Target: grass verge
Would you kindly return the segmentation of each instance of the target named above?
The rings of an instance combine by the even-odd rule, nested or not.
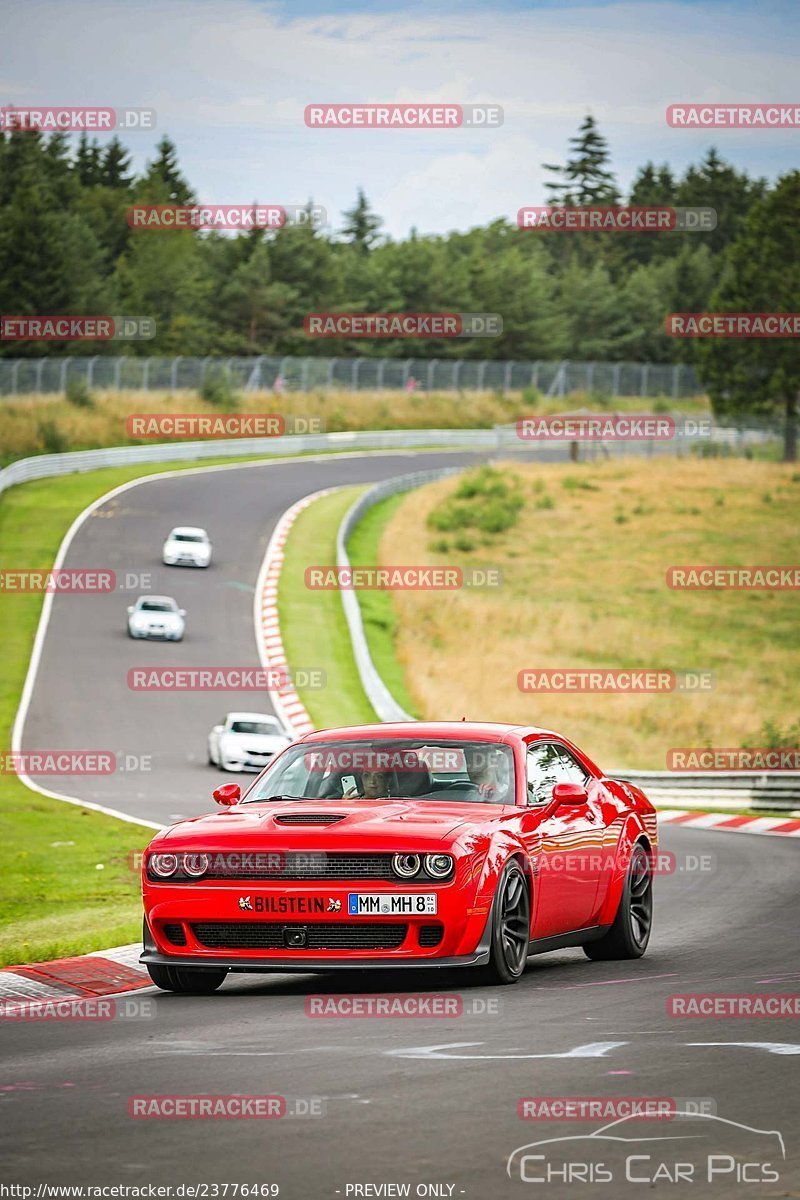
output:
[[[328,566],[336,563],[336,536],[344,514],[364,488],[346,486],[316,501],[298,516],[287,539],[278,592],[278,606],[282,637],[287,660],[292,668],[306,667],[325,670],[326,682],[324,689],[300,689],[299,696],[317,727],[372,723],[377,718],[362,688],[353,654],[339,590],[310,591],[305,584],[305,569],[310,564]]]

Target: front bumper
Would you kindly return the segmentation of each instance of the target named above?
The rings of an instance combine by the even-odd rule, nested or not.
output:
[[[480,941],[472,953],[460,955],[430,956],[413,958],[380,956],[359,958],[348,955],[339,957],[333,955],[304,957],[293,951],[291,957],[282,956],[249,958],[203,954],[166,954],[160,951],[145,919],[143,937],[143,951],[139,961],[144,965],[185,966],[203,968],[222,968],[235,973],[331,973],[349,970],[452,969],[483,966],[489,962],[491,942],[491,914],[488,915]]]

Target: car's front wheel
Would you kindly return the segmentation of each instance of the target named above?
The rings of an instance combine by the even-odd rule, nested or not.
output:
[[[527,960],[530,935],[530,898],[525,877],[518,863],[512,860],[505,867],[498,884],[493,905],[490,959],[482,973],[487,983],[511,984],[517,982],[524,972]]]
[[[223,982],[228,972],[223,968],[204,968],[184,967],[160,964],[147,964],[147,970],[153,983],[162,990],[188,994],[209,994],[217,990]]]
[[[583,946],[585,954],[592,960],[615,960],[639,958],[644,954],[649,940],[653,916],[652,868],[650,856],[646,847],[638,841],[632,850],[619,907],[614,922],[603,937]]]

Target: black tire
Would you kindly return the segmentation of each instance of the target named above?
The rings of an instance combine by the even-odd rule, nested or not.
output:
[[[223,968],[204,968],[186,967],[158,964],[147,964],[147,970],[153,983],[162,990],[188,994],[209,994],[217,990],[225,980],[228,972]]]
[[[492,925],[490,961],[481,971],[481,981],[490,984],[514,984],[521,978],[526,966],[530,934],[530,897],[525,877],[519,865],[515,860],[510,860],[504,869],[497,886],[492,911]]]
[[[652,866],[648,850],[641,842],[637,842],[632,850],[619,907],[614,921],[607,933],[601,938],[583,945],[584,953],[592,960],[614,960],[635,959],[643,956],[649,941],[653,916]]]

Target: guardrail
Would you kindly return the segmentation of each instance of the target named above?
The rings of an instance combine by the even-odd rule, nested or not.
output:
[[[800,807],[800,772],[718,772],[688,773],[613,770],[608,772],[609,777],[625,780],[641,788],[657,804],[676,803],[685,808],[705,808],[718,806],[757,811],[792,811]],[[354,656],[362,687],[380,720],[386,722],[402,722],[415,720],[394,698],[376,668],[369,649],[356,590],[342,589],[341,596]],[[359,497],[344,516],[337,534],[337,567],[349,568],[351,564],[346,546],[352,533],[366,512],[389,496],[408,491],[445,476],[460,473],[463,467],[411,473],[377,484]]]
[[[612,456],[642,456],[681,455],[695,446],[714,444],[727,447],[730,452],[742,453],[773,435],[760,429],[710,426],[708,432],[684,434],[678,424],[675,437],[661,441],[614,442],[580,441],[574,443],[520,440],[514,425],[502,425],[487,429],[397,429],[378,431],[348,431],[255,438],[159,443],[40,455],[16,460],[0,471],[0,493],[12,485],[49,477],[110,467],[157,463],[197,461],[212,458],[243,457],[276,457],[317,451],[442,449],[449,450],[491,450],[499,452],[569,457],[571,444],[580,458],[595,459]]]

